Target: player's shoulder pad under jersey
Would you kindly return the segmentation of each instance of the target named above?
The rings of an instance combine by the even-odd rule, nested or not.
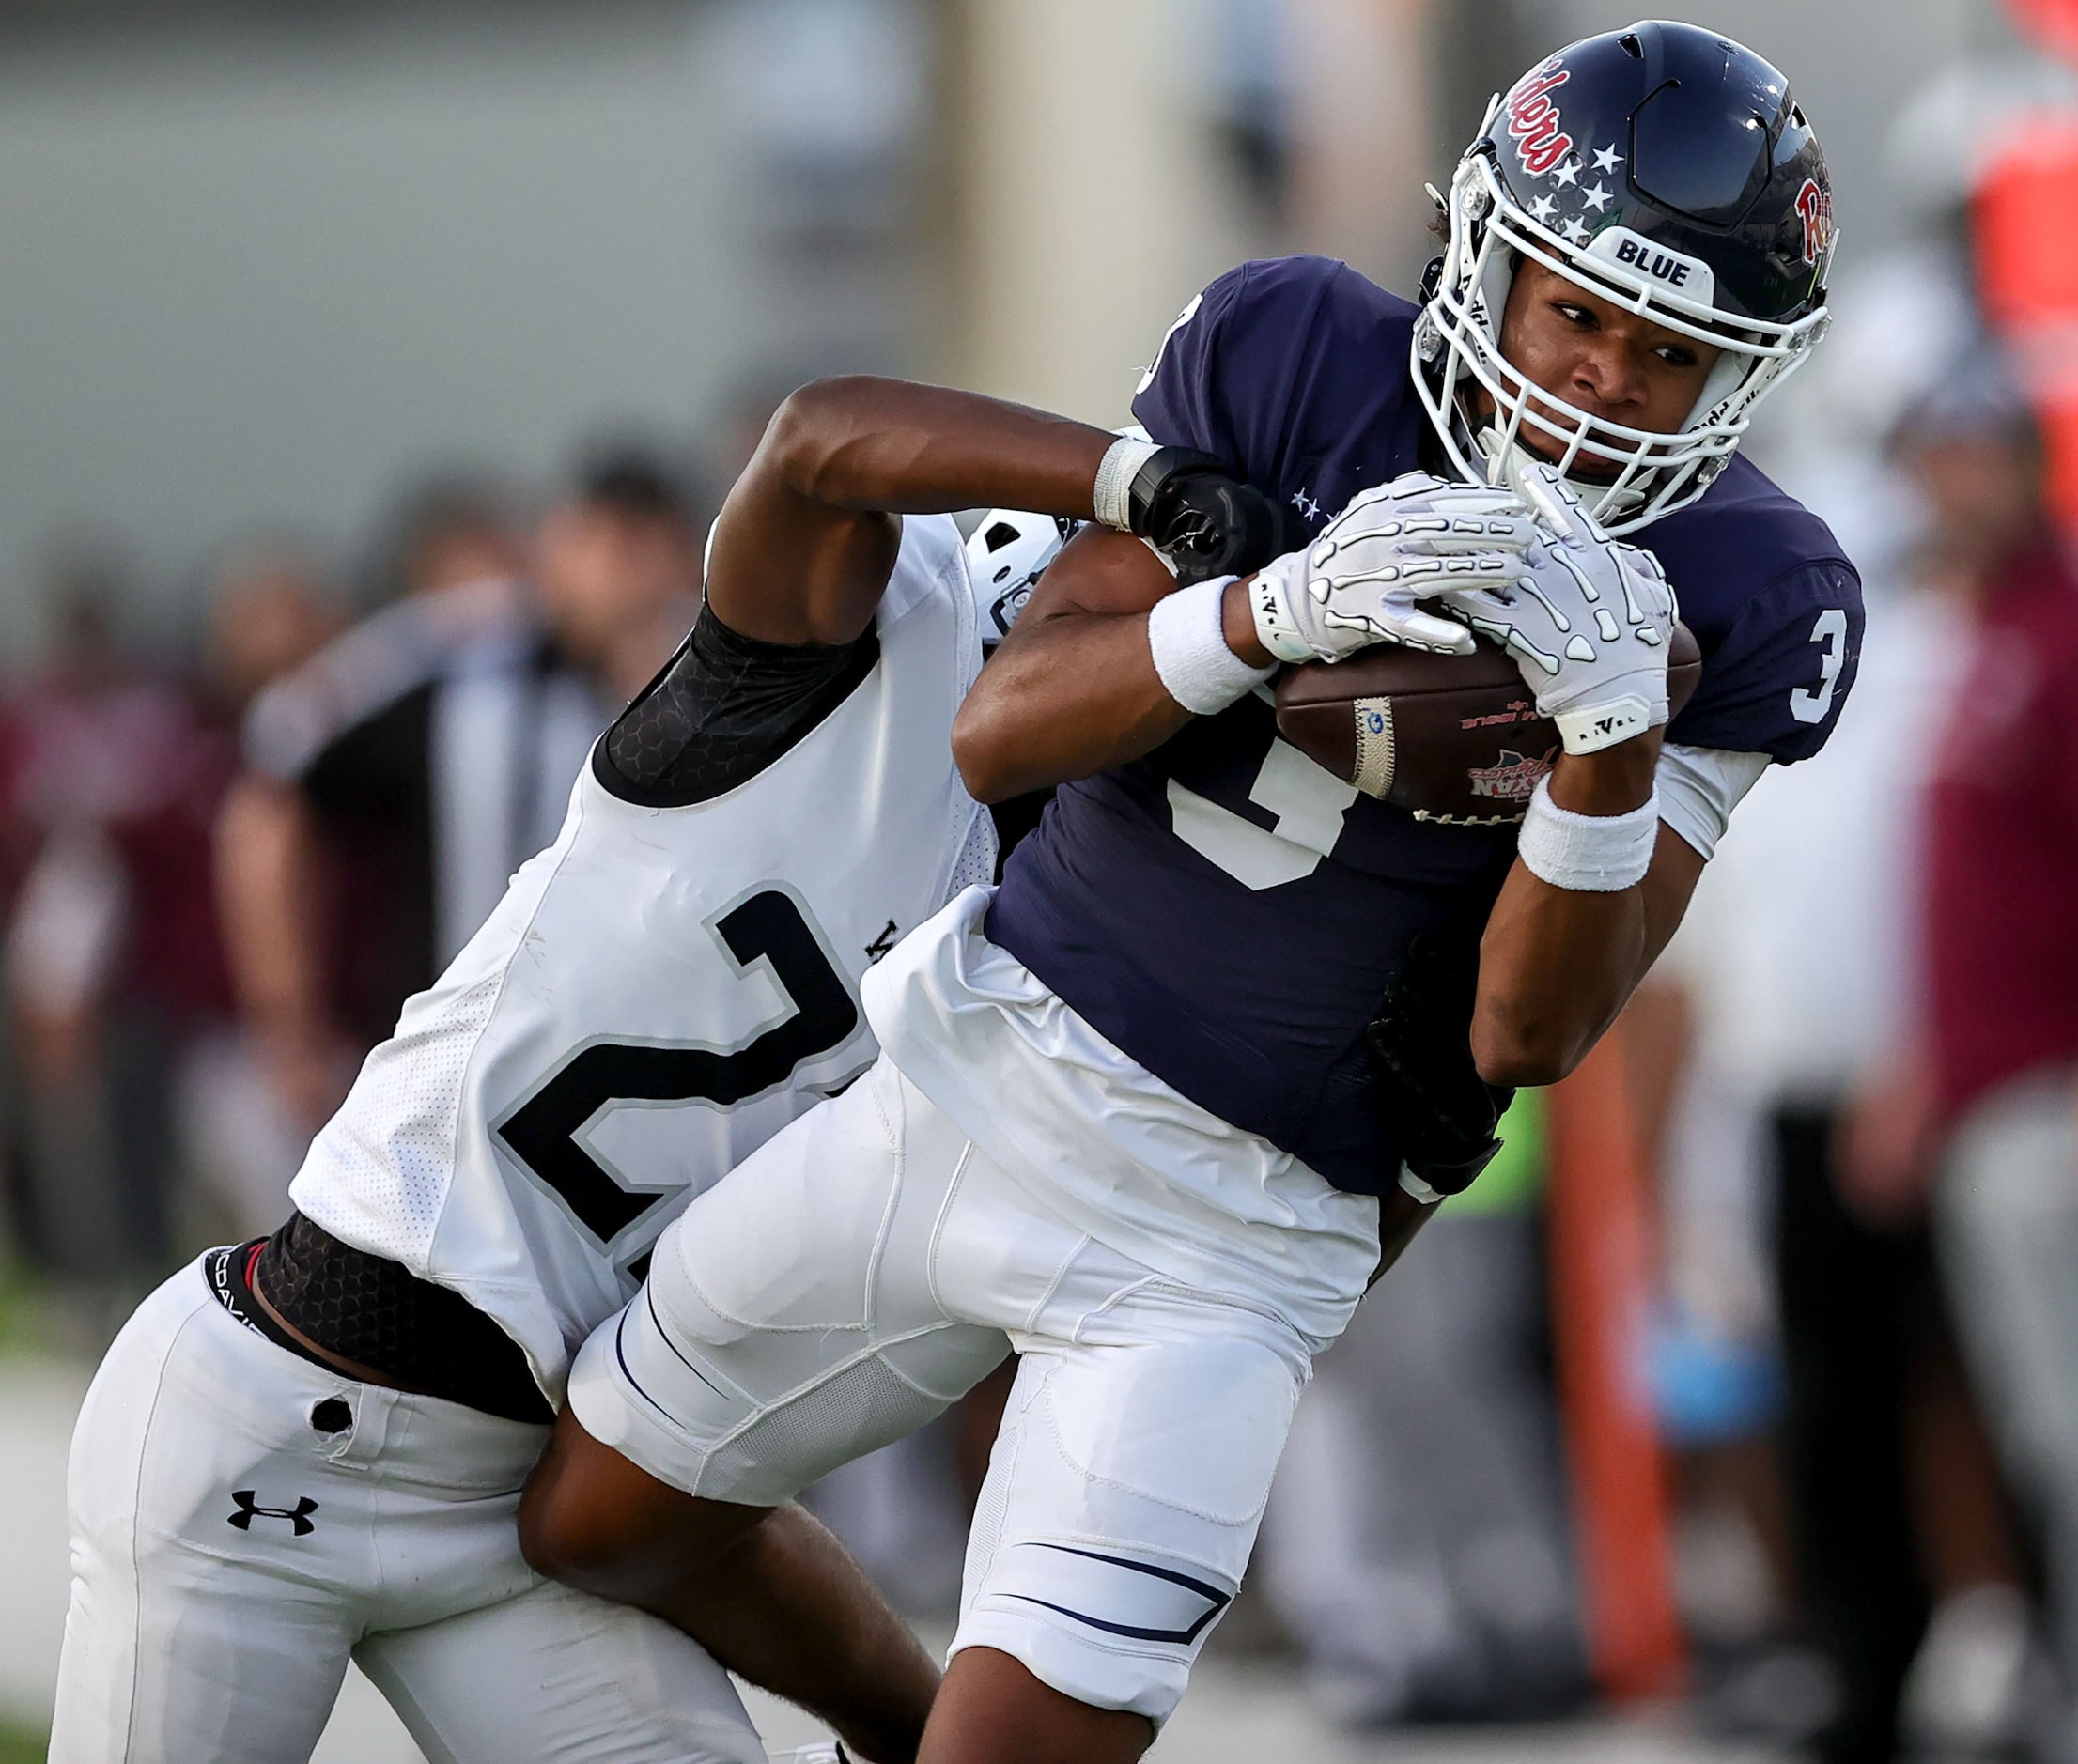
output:
[[[1751,462],[1736,458],[1704,498],[1646,529],[1637,539],[1659,557],[1680,599],[1681,612],[1702,649],[1702,677],[1695,695],[1668,730],[1669,740],[1695,747],[1765,753],[1781,764],[1808,758],[1825,745],[1856,675],[1864,622],[1860,578],[1825,523],[1776,486]]]
[[[1337,260],[1312,255],[1247,262],[1218,277],[1192,300],[1171,328],[1135,393],[1133,413],[1155,441],[1213,453],[1239,476],[1269,493],[1308,477],[1308,468],[1349,435],[1375,433],[1380,415],[1415,403],[1407,395],[1408,344],[1417,309]]]

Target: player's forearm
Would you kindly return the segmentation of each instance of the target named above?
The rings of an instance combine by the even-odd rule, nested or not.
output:
[[[1471,1045],[1481,1075],[1490,1083],[1520,1086],[1553,1083],[1574,1070],[1615,1019],[1679,922],[1702,861],[1680,836],[1660,826],[1649,872],[1638,885],[1606,892],[1552,885],[1518,859],[1504,884],[1483,936]],[[1576,814],[1612,816],[1638,810],[1651,798],[1659,742],[1640,739],[1590,756],[1561,756],[1550,788],[1555,804]]]
[[[965,782],[978,801],[992,802],[1095,774],[1146,754],[1182,728],[1191,718],[1165,689],[1151,658],[1145,613],[1073,612],[1024,625],[984,671],[954,720],[952,749]]]
[[[1087,520],[1093,515],[1097,469],[1116,438],[1080,424],[972,395],[861,376],[816,382],[786,399],[724,503],[710,542],[706,586],[709,610],[737,634],[781,644],[839,644],[853,642],[869,621],[899,556],[901,516],[1002,504]]]
[[[776,415],[766,443],[783,478],[795,492],[826,507],[920,514],[1000,505],[1082,519],[1093,518],[1095,472],[1116,437],[1107,431],[1060,416],[977,395],[882,378],[857,376],[817,381],[791,395]]]
[[[1550,887],[1517,863],[1504,885],[1482,940],[1481,983],[1470,1042],[1480,1075],[1489,1083],[1507,1086],[1543,1085],[1568,1075],[1615,1018],[1643,971],[1646,931],[1642,887],[1600,896]]]
[[[990,801],[1082,778],[1142,756],[1172,735],[1191,719],[1157,673],[1149,637],[1149,614],[1175,587],[1168,569],[1141,541],[1100,528],[1086,528],[1047,569],[1024,612],[970,690],[954,723],[953,752],[969,789],[980,800]]]

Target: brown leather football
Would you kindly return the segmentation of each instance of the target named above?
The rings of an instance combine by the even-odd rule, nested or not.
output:
[[[1286,669],[1276,683],[1277,720],[1283,736],[1337,777],[1422,819],[1473,827],[1520,821],[1538,780],[1549,772],[1561,746],[1555,724],[1539,714],[1513,658],[1483,639],[1471,656],[1444,656],[1381,643],[1337,663],[1309,662]],[[1678,715],[1700,679],[1700,650],[1686,626],[1676,624],[1669,651],[1668,687],[1671,710]]]

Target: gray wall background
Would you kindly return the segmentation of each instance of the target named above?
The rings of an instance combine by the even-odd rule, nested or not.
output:
[[[968,17],[980,0],[591,0],[558,7],[460,0],[203,11],[180,4],[98,13],[0,3],[0,661],[19,660],[37,634],[40,565],[76,536],[107,534],[136,561],[147,624],[171,627],[193,604],[207,556],[256,527],[290,529],[345,549],[413,469],[454,461],[543,479],[585,434],[630,426],[689,436],[750,377],[839,364],[943,365],[950,316],[990,360],[989,328],[1022,327],[1012,355],[1047,353],[1023,333],[1061,325],[1056,352],[1093,347],[1071,302],[985,300],[986,278],[958,273],[937,185],[982,180],[1001,157],[910,116],[930,99],[933,32]],[[1910,224],[1884,169],[1885,141],[1905,99],[1946,61],[2006,45],[1994,0],[1689,0],[1684,15],[1737,33],[1788,67],[1815,115],[1834,165],[1849,255],[1882,248]],[[1636,16],[1619,0],[1428,0],[1426,91],[1438,175],[1483,96],[1541,48]],[[1101,83],[1123,95],[1174,86],[1175,34],[1233,0],[1161,0],[1162,28],[1070,34],[1081,8],[1011,0],[1031,27],[1076,37],[1044,63],[1068,78],[1098,53],[1156,63]],[[1141,241],[1149,314],[1171,312],[1203,272],[1184,243]],[[1082,191],[1093,237],[1120,226],[1103,191]],[[1286,233],[1236,246],[1349,250],[1355,246]],[[1342,12],[1419,10],[1426,0],[1335,0]],[[860,25],[866,14],[911,23],[907,46]],[[1132,348],[1152,348],[1160,321],[1135,313]],[[847,152],[881,179],[825,176]],[[787,58],[813,36],[830,47],[799,67]],[[1048,140],[1036,146],[1059,166],[1081,162]],[[993,193],[961,188],[969,215]]]
[[[298,23],[251,16],[91,27],[0,40],[0,649],[19,652],[37,628],[34,587],[51,547],[106,533],[141,564],[139,587],[170,616],[209,550],[256,525],[300,530],[336,547],[364,531],[405,473],[449,460],[540,477],[587,432],[632,426],[684,435],[764,361],[795,356],[805,333],[842,354],[850,319],[821,291],[779,273],[759,220],[739,8],[586,1],[581,8],[349,9]]]

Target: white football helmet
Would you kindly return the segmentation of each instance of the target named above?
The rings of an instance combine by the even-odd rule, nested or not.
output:
[[[988,511],[968,540],[966,548],[970,577],[985,618],[984,642],[990,645],[1001,640],[1023,609],[1038,577],[1083,524],[1067,518],[1000,508]]]

